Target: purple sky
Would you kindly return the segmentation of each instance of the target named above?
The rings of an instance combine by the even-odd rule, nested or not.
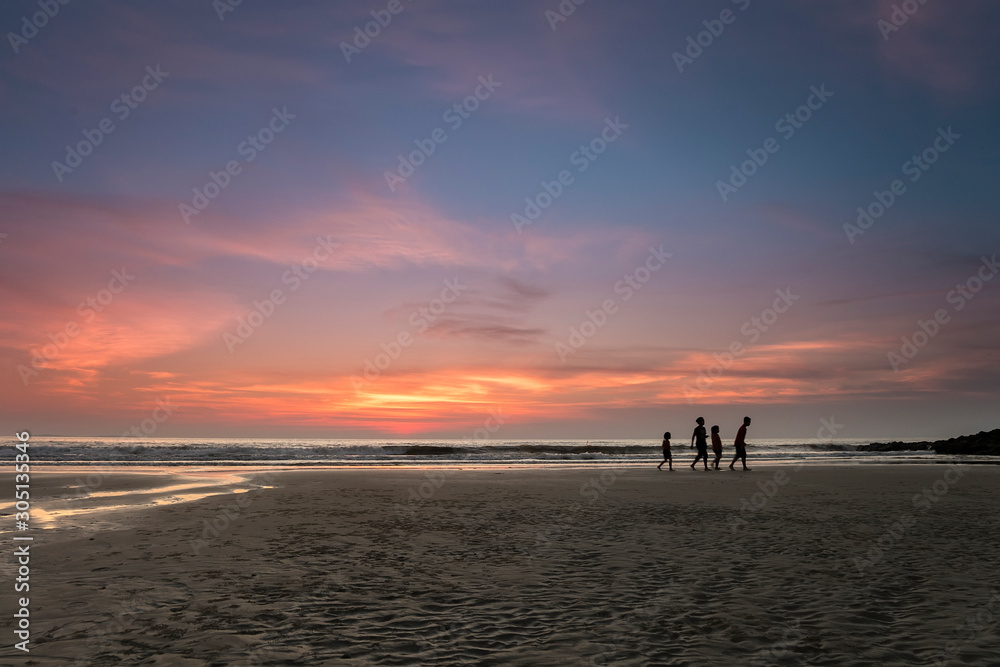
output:
[[[815,437],[824,417],[843,426],[823,437],[947,436],[997,427],[1000,369],[998,347],[997,110],[1000,55],[994,40],[1000,7],[990,2],[939,3],[750,1],[701,3],[415,1],[344,3],[245,1],[225,13],[207,1],[54,3],[6,2],[2,7],[0,174],[0,372],[3,428],[75,435],[116,435],[148,417],[162,400],[174,406],[156,436],[468,437],[497,408],[507,417],[499,437],[647,437],[688,428],[699,413],[730,432],[750,413],[758,437]]]

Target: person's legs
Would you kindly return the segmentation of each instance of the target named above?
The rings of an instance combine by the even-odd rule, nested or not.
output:
[[[734,470],[734,465],[739,458],[740,456],[740,450],[737,448],[736,452],[732,461],[729,466],[729,470]]]
[[[743,468],[745,470],[749,470],[746,463],[746,451],[745,447],[741,448],[739,453],[742,460]]]
[[[714,463],[714,469],[717,470],[719,469],[719,463],[722,457],[722,453],[717,451]]]
[[[704,469],[707,471],[709,469],[708,466],[708,456],[707,447],[702,453],[704,465]]]

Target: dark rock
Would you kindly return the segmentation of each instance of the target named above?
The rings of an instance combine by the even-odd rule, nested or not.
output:
[[[928,450],[932,449],[932,443],[926,442],[903,442],[896,441],[887,443],[872,443],[868,445],[859,445],[857,451],[876,451],[880,452],[889,451],[909,451]]]
[[[1000,457],[1000,428],[989,432],[983,431],[974,435],[962,436],[934,443],[935,452],[942,454],[992,455]]]
[[[983,431],[973,435],[960,436],[955,438],[931,442],[927,441],[906,443],[902,442],[876,443],[858,446],[857,451],[920,451],[933,450],[936,454],[959,455],[987,455],[1000,456],[1000,429],[995,429],[989,432]]]
[[[421,445],[415,445],[409,447],[405,450],[404,455],[446,455],[454,453],[457,450],[453,447],[445,446]]]

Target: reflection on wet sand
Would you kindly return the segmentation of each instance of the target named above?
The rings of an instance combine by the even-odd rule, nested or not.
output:
[[[31,505],[30,515],[33,526],[44,530],[77,528],[106,530],[124,526],[127,513],[158,506],[195,501],[216,495],[245,493],[253,489],[273,488],[269,485],[253,482],[254,475],[244,471],[192,471],[178,474],[177,470],[170,470],[168,474],[148,474],[149,484],[136,488],[121,490],[97,491],[85,483],[67,486],[70,493],[58,498],[37,497]],[[77,471],[81,474],[98,475],[102,481],[120,473],[88,469]],[[0,517],[14,513],[14,503],[0,504]],[[35,478],[44,480],[45,472]],[[59,474],[67,473],[67,470],[60,470]]]

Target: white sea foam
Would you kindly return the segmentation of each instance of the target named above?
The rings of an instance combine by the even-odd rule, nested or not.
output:
[[[661,460],[660,440],[493,440],[486,442],[474,440],[285,439],[189,438],[85,438],[36,436],[31,439],[31,461],[41,464],[204,465],[246,465],[280,463],[294,465],[381,465],[469,463],[478,465],[497,464],[643,464]],[[940,460],[945,458],[930,451],[858,452],[856,446],[870,443],[871,439],[829,440],[762,439],[750,441],[748,459],[776,463],[830,463]],[[684,443],[675,441],[673,448],[674,462],[679,464],[694,458],[695,452]],[[14,449],[8,446],[0,449],[0,460],[13,459]],[[727,465],[735,450],[728,442],[724,446],[723,459]]]

